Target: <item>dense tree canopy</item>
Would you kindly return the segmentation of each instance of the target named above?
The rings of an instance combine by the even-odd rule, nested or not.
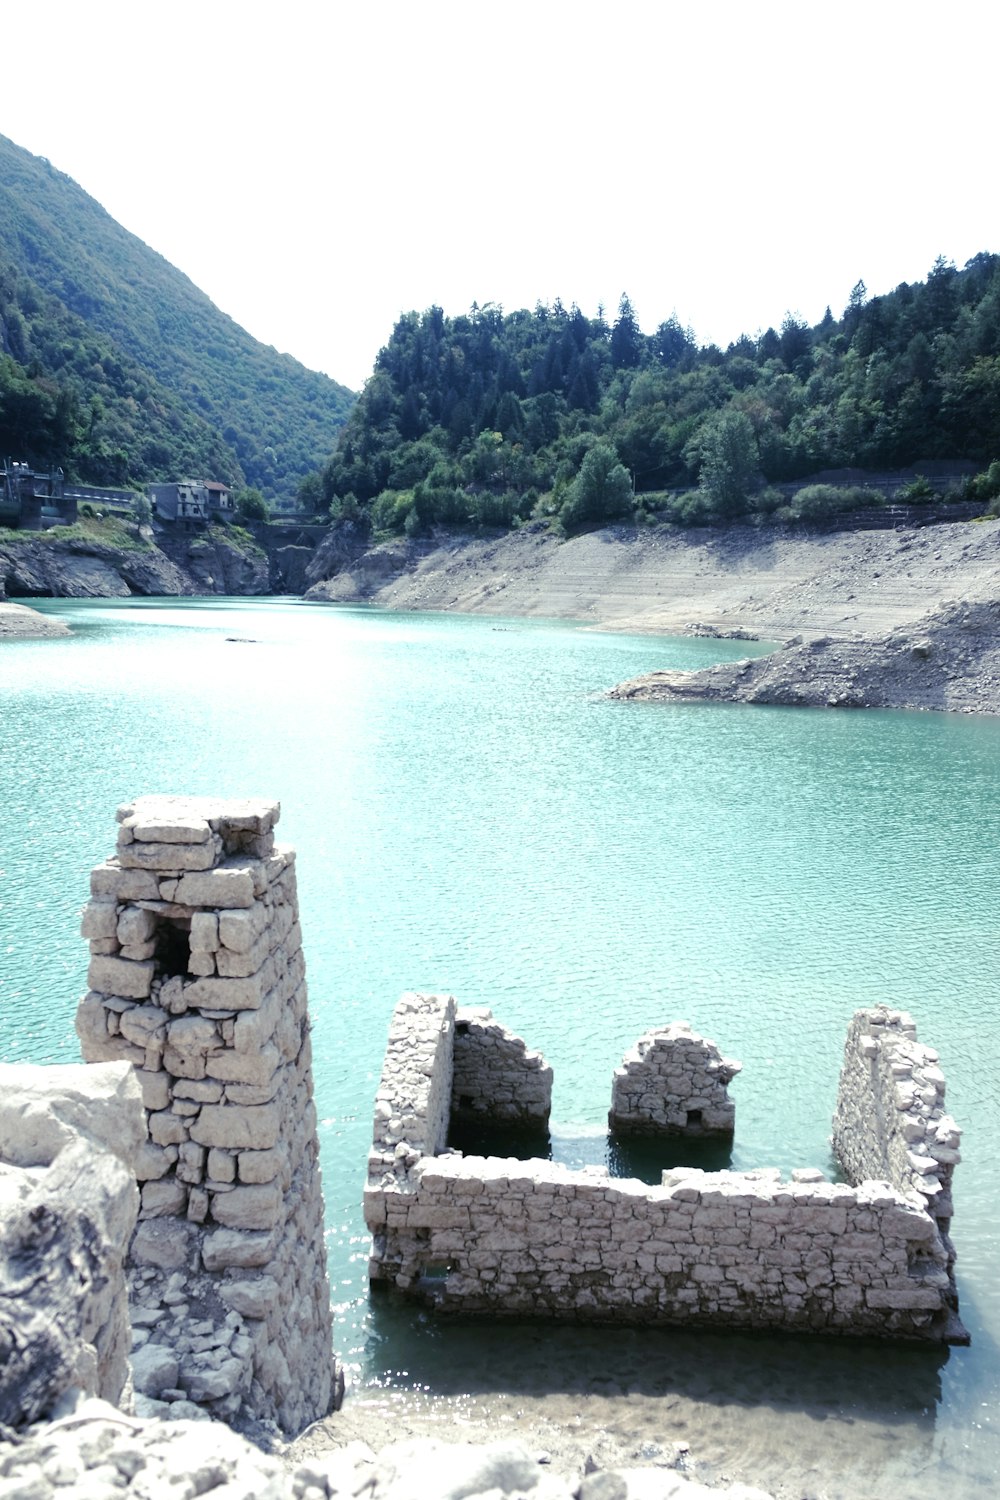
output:
[[[1000,455],[1000,257],[981,253],[960,270],[940,259],[922,284],[902,284],[886,296],[871,298],[859,279],[839,320],[830,312],[812,329],[790,313],[779,328],[702,349],[674,315],[646,337],[627,294],[622,296],[613,325],[558,302],[506,314],[494,304],[474,305],[468,314],[447,318],[439,307],[400,317],[318,483],[323,500],[337,513],[346,500],[369,514],[376,529],[422,531],[431,526],[508,525],[533,515],[556,515],[570,528],[646,505],[663,506],[665,493],[696,489],[698,499],[677,515],[725,517],[754,507],[763,487],[846,466],[889,469],[935,459],[968,459],[984,466]],[[628,502],[618,480],[612,501],[583,502],[580,484],[587,455],[601,449],[629,478]]]

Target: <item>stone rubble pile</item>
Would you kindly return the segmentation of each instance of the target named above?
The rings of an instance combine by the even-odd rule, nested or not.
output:
[[[489,1008],[464,1007],[456,1011],[454,1027],[453,1069],[451,1112],[453,1118],[467,1117],[520,1125],[545,1125],[550,1115],[553,1072],[541,1054],[527,1048],[525,1042],[494,1019]]]
[[[692,1136],[732,1136],[735,1122],[735,1103],[728,1097],[728,1084],[742,1069],[742,1064],[723,1057],[715,1043],[692,1032],[688,1023],[681,1021],[648,1032],[624,1055],[621,1066],[614,1070],[609,1128],[622,1135],[682,1134]]]
[[[271,1420],[290,1433],[329,1411],[339,1391],[333,1356],[305,977],[292,850],[274,845],[278,803],[146,796],[120,809],[117,854],[94,870],[81,930],[90,943],[89,991],[78,1008],[77,1028],[86,1060],[123,1059],[133,1064],[146,1109],[147,1137],[139,1152],[140,1220],[130,1254],[137,1343],[136,1385],[141,1394],[160,1403],[203,1405],[215,1415]]]

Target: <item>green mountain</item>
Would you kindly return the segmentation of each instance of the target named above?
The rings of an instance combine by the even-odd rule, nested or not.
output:
[[[292,499],[302,479],[323,462],[355,399],[347,388],[256,341],[220,310],[179,271],[117,223],[71,179],[48,163],[0,136],[0,454],[41,464],[61,464],[71,476],[92,482],[125,485],[193,473],[258,488],[270,499]]]
[[[983,466],[1000,457],[1000,256],[981,253],[960,270],[940,259],[923,281],[871,299],[860,281],[839,320],[830,312],[813,328],[788,315],[781,327],[719,347],[700,347],[673,318],[646,336],[624,295],[613,323],[560,304],[507,313],[492,303],[449,318],[437,307],[399,319],[319,481],[334,516],[366,515],[375,531],[425,532],[431,525],[500,527],[533,517],[558,516],[565,529],[618,516],[659,516],[684,523],[789,509],[789,491],[798,481],[824,470]],[[794,520],[878,499],[856,488],[853,494],[823,486]],[[992,481],[975,499],[995,494]]]

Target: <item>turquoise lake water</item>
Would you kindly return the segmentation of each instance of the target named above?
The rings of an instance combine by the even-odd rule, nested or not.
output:
[[[629,1401],[674,1395],[705,1408],[752,1407],[758,1440],[778,1439],[788,1412],[827,1408],[814,1433],[820,1464],[848,1464],[862,1430],[867,1487],[842,1493],[916,1494],[929,1477],[943,1495],[988,1493],[1000,1472],[996,1165],[1000,1063],[1000,798],[1000,720],[957,716],[611,703],[602,690],[645,669],[695,666],[748,654],[747,644],[603,634],[562,624],[379,612],[282,601],[46,601],[75,631],[67,641],[3,642],[0,657],[0,1059],[75,1061],[74,1007],[85,986],[86,946],[77,933],[91,866],[113,850],[116,805],[146,791],[279,797],[284,808],[278,838],[295,846],[310,990],[337,1345],[357,1388],[442,1393],[515,1389],[538,1402],[579,1386],[587,1361]],[[450,989],[462,1003],[487,1004],[554,1064],[553,1153],[566,1161],[603,1161],[611,1070],[646,1028],[682,1017],[741,1061],[733,1165],[831,1166],[828,1140],[845,1027],[854,1008],[883,1001],[912,1010],[922,1039],[940,1050],[950,1107],[965,1131],[954,1222],[961,1310],[974,1344],[951,1353],[805,1341],[675,1334],[440,1328],[421,1315],[368,1302],[360,1200],[373,1100],[392,1007],[404,988]]]

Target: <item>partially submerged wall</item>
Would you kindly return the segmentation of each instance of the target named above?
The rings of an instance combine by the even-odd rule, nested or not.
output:
[[[142,1089],[148,1132],[136,1171],[142,1186],[140,1220],[130,1253],[136,1385],[158,1411],[167,1402],[181,1415],[192,1402],[223,1418],[267,1418],[293,1433],[329,1411],[338,1393],[325,1256],[305,977],[298,918],[293,851],[274,846],[277,803],[147,797],[119,810],[118,853],[94,871],[82,930],[91,943],[90,990],[78,1008],[77,1027],[86,1060],[129,1060]]]
[[[834,1119],[833,1146],[850,1182],[881,1176],[921,1200],[944,1232],[953,1214],[952,1177],[960,1156],[961,1131],[955,1120],[944,1112],[945,1080],[936,1051],[918,1042],[913,1018],[907,1013],[882,1007],[857,1012],[850,1024]]]
[[[364,1210],[373,1238],[370,1278],[424,1298],[446,1311],[644,1323],[690,1324],[959,1341],[966,1337],[956,1317],[950,1246],[918,1194],[883,1180],[831,1185],[815,1170],[795,1172],[786,1184],[775,1169],[742,1173],[664,1172],[661,1187],[611,1177],[601,1168],[576,1171],[547,1161],[488,1158],[408,1150],[421,1132],[411,1129],[404,1143],[405,1170],[388,1170],[377,1124]],[[419,1063],[406,1069],[405,1109],[415,1123],[427,1118],[430,1098],[440,1101],[452,1072],[450,1044],[456,1014],[452,997],[408,995],[397,1012],[379,1092],[380,1114],[402,1120],[394,1077],[407,1052],[400,1038],[409,1024],[437,1045],[419,1044]]]
[[[461,1008],[456,1013],[454,1033],[451,1118],[466,1118],[526,1126],[542,1126],[548,1121],[551,1108],[552,1070],[540,1053],[530,1050],[523,1041],[494,1019],[490,1010],[485,1008]]]
[[[685,1021],[647,1032],[626,1054],[613,1076],[612,1103],[608,1121],[612,1130],[623,1135],[732,1136],[735,1122],[735,1104],[728,1095],[728,1084],[742,1069],[741,1063],[723,1057],[715,1042],[693,1033]]]

